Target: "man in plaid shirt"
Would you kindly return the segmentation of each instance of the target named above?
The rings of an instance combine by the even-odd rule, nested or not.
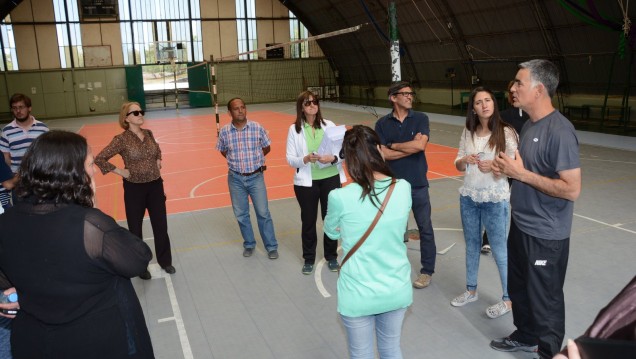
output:
[[[232,122],[221,129],[216,147],[227,160],[229,169],[228,174],[228,185],[234,213],[237,219],[244,242],[243,256],[248,257],[252,256],[256,243],[250,219],[248,196],[252,201],[257,218],[259,231],[269,258],[274,259],[278,258],[277,243],[272,219],[268,206],[267,192],[264,181],[265,157],[271,150],[271,141],[263,127],[258,123],[247,120],[247,111],[244,101],[239,98],[233,98],[227,103],[228,111],[232,118]]]

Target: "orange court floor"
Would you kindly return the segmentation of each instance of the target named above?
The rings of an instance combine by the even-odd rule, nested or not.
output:
[[[162,149],[162,176],[167,199],[167,212],[171,214],[223,207],[231,205],[227,183],[227,161],[215,148],[217,141],[216,124],[212,115],[191,115],[153,120],[151,113],[147,113],[144,128],[150,129]],[[250,111],[247,116],[250,120],[258,122],[267,130],[272,141],[272,149],[266,158],[267,169],[265,179],[269,200],[281,199],[294,197],[292,178],[294,170],[286,163],[285,152],[286,138],[289,126],[295,119],[294,115],[271,111]],[[118,220],[125,220],[122,179],[117,175],[110,173],[103,176],[99,170],[95,177],[97,188],[96,203],[98,208]],[[426,155],[429,167],[428,179],[434,179],[460,175],[453,164],[457,149],[450,147],[431,143],[427,146]],[[116,120],[111,123],[90,124],[84,125],[80,130],[80,134],[86,137],[95,156],[117,135],[123,131]],[[119,168],[124,163],[118,155],[110,160]],[[230,116],[224,113],[221,117],[221,126],[230,122]]]

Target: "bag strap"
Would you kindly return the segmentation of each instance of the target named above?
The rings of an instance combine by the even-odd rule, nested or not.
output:
[[[373,230],[380,218],[383,212],[394,189],[396,181],[393,177],[390,186],[389,184],[389,189],[387,194],[384,199],[382,204],[375,217],[373,221],[369,227],[363,235],[347,254],[340,264],[340,269],[347,261],[359,248],[364,242]]]

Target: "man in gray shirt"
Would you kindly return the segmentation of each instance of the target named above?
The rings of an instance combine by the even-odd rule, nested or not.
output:
[[[493,162],[494,174],[504,174],[513,179],[511,194],[512,215],[508,243],[508,291],[513,304],[513,320],[517,329],[509,336],[493,340],[490,345],[494,349],[502,351],[538,351],[540,358],[551,358],[560,351],[565,331],[565,310],[563,289],[569,253],[569,242],[573,217],[573,206],[581,191],[581,175],[577,137],[573,125],[552,105],[551,98],[555,94],[558,83],[559,71],[554,64],[546,60],[532,60],[520,64],[512,89],[514,106],[527,112],[531,120],[524,123],[523,134],[514,160],[501,153]]]

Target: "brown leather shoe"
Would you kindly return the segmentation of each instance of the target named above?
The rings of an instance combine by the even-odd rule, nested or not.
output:
[[[421,289],[429,286],[431,281],[431,275],[427,274],[420,274],[417,279],[413,282],[413,287],[419,289]]]

